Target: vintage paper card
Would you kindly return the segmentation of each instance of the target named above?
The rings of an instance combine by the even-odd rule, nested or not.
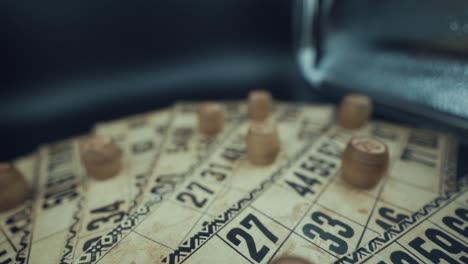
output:
[[[468,263],[468,192],[465,185],[460,192],[447,192],[433,200],[414,213],[407,217],[396,225],[386,230],[382,235],[372,239],[352,253],[334,262],[337,263],[377,263],[381,264],[388,263]]]
[[[176,247],[180,243],[196,229],[203,224],[204,220],[212,217],[236,200],[246,194],[248,190],[245,186],[255,186],[264,178],[268,176],[291,157],[295,155],[316,137],[331,122],[333,115],[333,108],[329,106],[297,106],[282,104],[276,107],[272,118],[278,122],[278,128],[283,142],[282,151],[274,164],[266,167],[251,166],[245,158],[245,139],[248,123],[245,123],[223,143],[211,153],[210,158],[194,170],[191,174],[168,199],[151,209],[151,213],[147,213],[147,208],[139,214],[148,214],[142,222],[135,225],[127,235],[118,242],[116,248],[103,254],[100,259],[98,254],[102,254],[97,247],[92,249],[80,258],[79,263],[91,263],[95,262],[106,263],[114,262],[118,260],[126,261],[145,262],[157,260],[165,253]],[[175,162],[167,159],[165,163],[158,163],[156,170],[168,163],[167,173],[161,173],[157,179],[163,184],[155,186],[163,192],[171,182],[177,179],[178,174],[170,173]],[[243,184],[237,177],[246,177]],[[108,240],[112,240],[111,233]],[[100,241],[104,246],[104,239]]]
[[[201,229],[189,238],[172,253],[163,259],[163,263],[180,263],[185,261],[196,263],[210,263],[230,255],[223,263],[266,263],[279,255],[298,255],[317,263],[332,262],[352,251],[373,237],[384,231],[407,214],[420,207],[453,185],[455,160],[447,159],[456,157],[456,145],[452,138],[446,135],[406,128],[384,123],[372,123],[368,127],[356,132],[341,129],[336,127],[332,129],[302,155],[264,181],[214,220],[208,220]],[[385,141],[390,150],[390,172],[377,186],[369,190],[363,190],[352,187],[343,181],[340,176],[340,167],[341,153],[352,134],[371,135]],[[421,184],[403,177],[403,175],[420,178]]]
[[[123,167],[119,173],[111,178],[103,181],[86,176],[83,182],[83,190],[75,220],[69,227],[66,241],[63,246],[63,253],[60,259],[60,263],[71,263],[75,255],[80,255],[94,242],[120,222],[131,210],[137,206],[141,198],[150,168],[160,149],[170,119],[173,115],[171,111],[164,110],[157,112],[99,125],[95,130],[95,134],[113,137],[116,143],[122,151]]]
[[[77,208],[83,191],[82,186],[82,182],[85,174],[80,161],[79,148],[79,142],[80,138],[75,138],[44,146],[39,151],[39,165],[38,191],[33,208],[34,219],[32,225],[31,232],[27,238],[23,242],[27,248],[23,257],[21,263],[54,263],[58,262],[61,254],[61,249],[67,238],[68,229],[77,216]]]
[[[30,233],[31,225],[33,219],[32,208],[34,194],[36,193],[37,163],[37,159],[35,154],[32,154],[18,159],[14,161],[14,165],[24,176],[28,184],[31,191],[31,200],[26,201],[25,203],[13,209],[0,213],[0,263],[10,263],[21,262],[26,248],[23,242],[23,240],[27,238]]]
[[[163,199],[163,196],[171,192],[177,182],[182,180],[185,174],[208,154],[210,149],[230,133],[232,132],[239,122],[245,119],[245,105],[238,102],[225,102],[225,120],[223,132],[214,136],[210,136],[204,135],[198,132],[197,123],[197,104],[193,103],[178,103],[175,108],[175,113],[161,149],[161,153],[154,164],[153,170],[149,177],[143,199],[147,201],[145,204],[154,203],[156,207]],[[119,243],[119,239],[124,238],[119,234],[131,229],[128,223],[137,224],[132,217],[139,217],[143,220],[146,215],[142,213],[140,208],[130,215],[129,219],[123,221],[118,227],[118,233],[114,229],[109,231],[111,235],[108,233],[95,245],[89,248],[85,254],[93,254],[97,247],[107,250]],[[112,240],[105,240],[112,237]],[[101,245],[104,240],[105,244]]]

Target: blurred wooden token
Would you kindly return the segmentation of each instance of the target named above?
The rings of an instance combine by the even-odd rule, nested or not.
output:
[[[211,102],[207,102],[199,105],[198,109],[198,126],[201,133],[209,135],[217,134],[223,130],[224,122],[224,111],[223,106],[219,103]]]
[[[372,103],[370,97],[365,95],[356,94],[352,94],[344,97],[340,105],[338,113],[338,121],[340,126],[344,128],[351,129],[357,129],[362,127],[366,125],[370,118],[372,111]]]
[[[30,191],[28,187],[27,183],[22,173],[21,173],[11,164],[2,162],[0,165],[0,212],[6,211],[15,207],[21,204],[25,201],[30,197]]]
[[[116,175],[122,168],[122,153],[118,146],[108,137],[95,135],[83,141],[80,146],[81,160],[89,176],[99,180],[102,180],[110,178]]]
[[[303,258],[294,256],[282,256],[275,259],[270,263],[273,264],[313,264],[313,263]]]
[[[268,91],[262,90],[255,90],[249,93],[248,102],[248,111],[250,119],[254,120],[259,121],[265,120],[270,114],[272,110],[273,102],[272,96]]]
[[[389,152],[386,144],[376,139],[369,137],[353,137],[348,143],[342,157],[342,176],[345,181],[354,186],[362,188],[370,188],[376,185],[386,173],[389,163]]]
[[[253,121],[250,125],[247,136],[247,156],[249,160],[252,164],[259,165],[267,165],[271,164],[275,160],[280,148],[279,143],[279,139],[277,130],[275,125],[267,122],[263,122]]]

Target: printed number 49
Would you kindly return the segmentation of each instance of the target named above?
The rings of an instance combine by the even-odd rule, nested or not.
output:
[[[302,229],[304,234],[311,239],[313,239],[318,235],[322,240],[327,241],[331,241],[331,244],[328,249],[339,255],[345,254],[348,250],[348,246],[346,242],[339,237],[345,238],[351,238],[354,234],[354,230],[348,225],[338,220],[334,220],[329,216],[321,212],[315,212],[311,215],[311,219],[318,225],[312,224],[308,224],[304,225]],[[336,236],[335,234],[329,233],[325,231],[320,227],[326,224],[329,226],[336,227],[334,226],[341,228],[336,234],[341,237]]]
[[[258,251],[253,237],[248,232],[243,229],[237,227],[230,230],[227,235],[227,239],[238,247],[241,242],[238,237],[242,238],[246,241],[250,257],[256,261],[257,263],[261,262],[266,255],[270,250],[267,246],[262,246]],[[253,223],[268,239],[274,243],[278,242],[278,238],[261,223],[258,218],[251,214],[250,214],[242,220],[240,224],[244,227],[249,230],[252,228]]]

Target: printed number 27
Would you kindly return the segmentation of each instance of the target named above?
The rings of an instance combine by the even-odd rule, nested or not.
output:
[[[270,250],[267,246],[262,246],[257,252],[257,248],[255,244],[254,238],[246,231],[237,227],[230,230],[227,235],[227,239],[233,243],[234,245],[238,246],[241,242],[238,237],[239,236],[243,238],[246,241],[250,256],[258,263],[262,261],[263,259]],[[251,214],[250,214],[242,220],[240,224],[244,227],[249,230],[252,228],[252,222],[271,242],[276,243],[279,239],[272,233],[260,222],[258,218]]]

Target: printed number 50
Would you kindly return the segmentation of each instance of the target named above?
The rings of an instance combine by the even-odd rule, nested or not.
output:
[[[237,227],[230,230],[227,235],[227,239],[233,243],[234,245],[238,246],[241,242],[238,237],[242,237],[246,241],[250,256],[253,259],[258,263],[261,262],[266,255],[270,250],[268,247],[263,245],[258,251],[253,237],[246,231]],[[251,214],[250,214],[242,220],[240,224],[249,230],[252,228],[252,222],[271,242],[276,243],[279,239],[272,233],[260,222],[258,218]]]

